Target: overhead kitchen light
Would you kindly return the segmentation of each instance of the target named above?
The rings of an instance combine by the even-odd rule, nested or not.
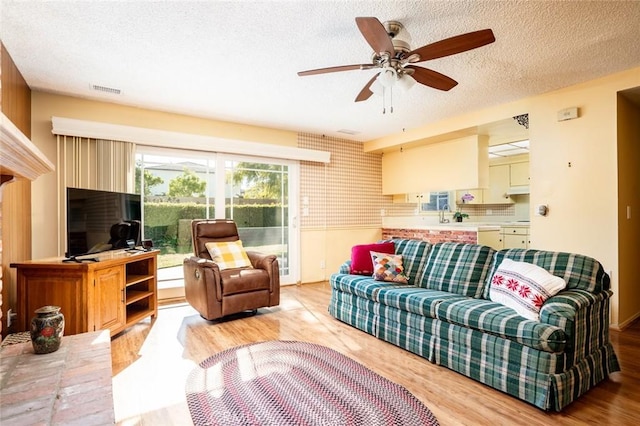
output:
[[[529,140],[524,140],[522,141],[513,142],[497,145],[489,146],[489,158],[495,158],[506,157],[516,155],[525,154],[529,153]]]

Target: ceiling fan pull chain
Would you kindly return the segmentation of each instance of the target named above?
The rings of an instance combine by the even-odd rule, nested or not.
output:
[[[387,87],[383,86],[382,91],[383,109],[383,114],[387,113],[386,112],[386,88]]]
[[[390,112],[392,115],[393,111],[393,87],[390,87],[389,91],[390,93]]]

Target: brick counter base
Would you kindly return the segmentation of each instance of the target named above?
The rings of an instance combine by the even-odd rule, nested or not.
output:
[[[103,425],[114,424],[115,419],[113,405],[111,347],[109,330],[63,336],[60,348],[55,352],[48,354],[34,354],[31,342],[4,346],[0,351],[0,424],[14,425],[41,424],[53,425],[62,424]]]
[[[382,231],[382,239],[400,238],[401,239],[417,239],[427,241],[432,244],[443,242],[471,243],[476,244],[477,242],[477,232],[473,231],[455,230],[416,229],[383,228]]]

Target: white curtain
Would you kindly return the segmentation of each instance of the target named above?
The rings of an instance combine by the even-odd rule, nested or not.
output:
[[[59,231],[59,255],[65,252],[66,220],[66,188],[68,187],[134,193],[135,189],[135,143],[57,135],[57,176]]]

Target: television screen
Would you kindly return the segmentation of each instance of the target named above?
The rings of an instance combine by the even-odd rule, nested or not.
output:
[[[102,251],[127,248],[132,244],[139,247],[141,240],[141,202],[140,195],[117,192],[72,188],[67,188],[67,257],[77,256],[82,254],[97,253]]]

